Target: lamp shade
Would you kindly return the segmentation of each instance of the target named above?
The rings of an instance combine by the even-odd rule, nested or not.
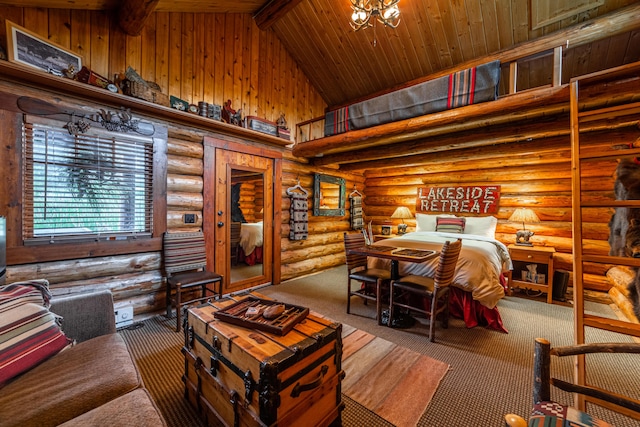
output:
[[[397,208],[396,209],[392,215],[391,218],[396,219],[406,219],[413,218],[413,214],[411,212],[407,207],[402,206]]]
[[[528,208],[517,208],[512,214],[509,218],[509,221],[527,223],[539,223],[540,220],[533,210]]]

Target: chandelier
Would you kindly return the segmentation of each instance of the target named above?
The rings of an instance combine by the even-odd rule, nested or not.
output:
[[[383,24],[392,28],[396,28],[400,21],[400,12],[397,5],[400,0],[350,0],[352,5],[353,13],[351,17],[352,21],[350,24],[355,31],[365,28],[373,26],[376,20]],[[373,17],[374,23],[371,22]]]

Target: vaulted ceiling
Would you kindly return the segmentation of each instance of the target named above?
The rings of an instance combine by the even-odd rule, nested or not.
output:
[[[563,55],[563,82],[571,77],[640,60],[640,14],[634,8],[634,24],[623,26],[609,25],[605,31],[598,27],[600,40],[594,42],[581,34],[590,31],[585,23],[595,20],[615,22],[617,14],[639,2],[631,0],[400,0],[401,22],[396,30],[379,25],[355,33],[349,24],[352,11],[349,0],[78,0],[0,0],[0,4],[25,7],[99,9],[113,10],[130,29],[144,25],[144,17],[155,11],[172,12],[242,13],[252,14],[261,29],[272,29],[329,105],[334,106],[429,75],[542,38],[548,38],[558,32],[581,25],[562,44],[570,43]],[[519,65],[518,86],[524,88],[551,83],[552,56],[536,57]]]

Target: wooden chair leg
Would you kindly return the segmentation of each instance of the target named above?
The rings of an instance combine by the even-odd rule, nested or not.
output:
[[[382,325],[381,306],[381,281],[379,278],[376,282],[376,317],[378,325]]]
[[[166,317],[169,318],[171,317],[172,309],[172,298],[171,293],[172,291],[171,286],[168,282],[166,288]]]
[[[348,279],[347,294],[347,314],[350,314],[350,310],[351,292],[351,279]]]
[[[437,314],[437,292],[434,292],[432,298],[430,310],[431,314],[430,315],[429,334],[429,338],[430,342],[435,342],[435,326]]]
[[[176,332],[180,332],[181,328],[181,317],[182,301],[182,297],[181,293],[182,291],[180,286],[179,284],[176,288],[176,317],[177,321],[176,328]]]

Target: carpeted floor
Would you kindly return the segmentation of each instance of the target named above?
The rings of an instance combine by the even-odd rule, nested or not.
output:
[[[570,345],[573,341],[573,312],[571,307],[516,297],[505,297],[498,306],[508,334],[479,327],[467,329],[461,319],[451,319],[449,327],[445,331],[436,326],[436,344],[428,341],[428,325],[420,323],[410,329],[400,330],[376,325],[373,304],[366,306],[356,298],[352,298],[352,314],[346,314],[346,267],[338,267],[321,273],[263,288],[258,291],[272,298],[310,307],[329,317],[448,364],[452,366],[437,390],[433,399],[417,425],[427,427],[503,426],[502,415],[511,412],[527,416],[531,408],[533,345],[535,337],[547,338],[554,345]],[[587,360],[593,373],[592,381],[612,386],[626,394],[640,398],[640,358],[636,355],[599,355]],[[618,427],[638,427],[637,421],[592,405],[589,411]],[[589,342],[631,341],[630,337],[589,328],[586,336]],[[571,381],[573,373],[570,360],[566,360],[552,369],[552,374]],[[586,302],[587,310],[604,316],[615,317],[609,306]],[[560,392],[551,394],[557,401],[571,403],[570,395]]]
[[[573,324],[571,307],[508,296],[499,302],[499,308],[508,334],[482,328],[467,329],[460,319],[452,319],[447,330],[437,328],[436,343],[428,342],[428,325],[419,322],[410,329],[400,330],[376,325],[373,305],[366,306],[356,298],[352,298],[352,314],[346,315],[346,268],[338,267],[323,273],[293,280],[279,285],[260,288],[259,292],[272,298],[308,307],[333,319],[450,365],[450,369],[438,387],[429,405],[416,425],[427,427],[503,426],[502,415],[510,412],[527,415],[531,408],[533,342],[536,337],[548,338],[553,345],[569,345],[573,340]],[[175,389],[158,402],[170,426],[201,426],[183,398],[180,377],[183,369],[182,354],[175,355],[176,364],[162,373],[153,368],[165,354],[157,354],[152,343],[138,342],[135,356],[143,372],[143,378],[149,389],[171,387]],[[640,398],[640,358],[634,355],[626,356],[600,355],[587,361],[593,373],[591,380],[607,386],[612,386],[633,397]],[[354,401],[345,396],[346,409],[343,413],[343,426],[391,426]],[[639,422],[592,405],[589,411],[618,427],[637,427]],[[622,341],[631,339],[614,333],[589,329],[587,336],[589,341]],[[566,363],[556,364],[551,374],[566,379],[572,379],[572,365],[567,359]],[[155,324],[156,332],[165,334],[175,326],[175,321],[156,317]],[[592,312],[613,317],[613,313],[608,306],[587,302],[587,309]],[[551,395],[554,399],[564,403],[571,403],[569,394],[558,392]],[[136,330],[122,330],[122,334],[128,342]],[[174,333],[176,341],[181,340],[183,335]]]
[[[163,316],[159,315],[120,330],[119,333],[123,336],[139,367],[145,384],[162,413],[169,427],[206,427],[196,414],[196,411],[192,408],[184,397],[184,383],[180,380],[184,370],[184,358],[180,350],[184,341],[183,333],[175,333],[175,319],[168,319]],[[343,393],[345,409],[342,413],[342,421],[344,426],[365,427],[377,426],[384,427],[394,426]],[[438,382],[445,372],[439,372]],[[347,328],[350,335],[355,328]],[[364,393],[356,391],[356,398]],[[425,404],[431,399],[420,399]],[[421,360],[433,360],[425,357]],[[434,392],[437,384],[432,387]]]

